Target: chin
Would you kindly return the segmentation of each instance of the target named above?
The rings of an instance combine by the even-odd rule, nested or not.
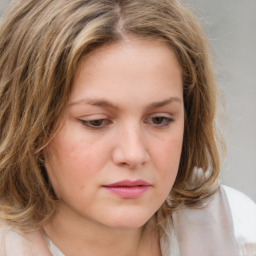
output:
[[[128,213],[114,217],[111,221],[110,219],[109,226],[110,226],[114,228],[125,229],[137,229],[142,227],[150,220],[153,215],[154,214],[144,214],[134,213],[129,215]]]

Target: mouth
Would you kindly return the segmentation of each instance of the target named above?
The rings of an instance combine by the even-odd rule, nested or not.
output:
[[[147,182],[143,180],[129,181],[131,180],[124,180],[122,181],[121,181],[103,186],[103,188],[107,189],[110,192],[122,198],[127,199],[135,199],[141,197],[152,185]]]

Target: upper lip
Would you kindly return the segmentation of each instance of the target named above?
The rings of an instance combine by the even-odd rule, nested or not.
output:
[[[130,181],[132,180],[124,180],[116,182],[111,184],[105,185],[105,187],[127,187],[144,186],[150,186],[151,184],[145,181],[140,179],[141,180]]]

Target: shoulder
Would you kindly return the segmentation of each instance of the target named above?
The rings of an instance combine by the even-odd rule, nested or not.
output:
[[[0,225],[0,255],[4,255],[9,256],[17,254],[21,254],[22,250],[22,240],[21,236],[17,233],[11,230],[11,228],[6,225],[2,223]]]
[[[49,256],[51,255],[49,251],[46,243],[40,231],[34,231],[28,234],[22,234],[13,230],[8,226],[4,224],[0,223],[0,255],[11,256],[30,256],[34,255],[43,256]]]
[[[221,185],[217,192],[211,196],[207,202],[203,207],[195,208],[185,207],[173,213],[173,225],[175,233],[180,250],[184,255],[188,254],[189,255],[239,255],[238,250],[240,254],[249,256],[254,255],[256,248],[256,205],[251,199],[242,193],[234,189]]]
[[[233,221],[235,235],[238,240],[249,243],[256,243],[256,205],[254,201],[247,196],[241,192],[233,188],[226,186],[222,186],[226,194],[229,204]]]

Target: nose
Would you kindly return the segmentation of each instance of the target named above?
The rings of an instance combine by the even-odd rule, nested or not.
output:
[[[146,143],[143,133],[139,127],[130,125],[130,126],[124,128],[119,131],[115,139],[116,140],[115,147],[113,151],[113,162],[117,165],[126,167],[131,169],[135,169],[141,166],[146,164],[149,160],[149,153],[146,146]]]

